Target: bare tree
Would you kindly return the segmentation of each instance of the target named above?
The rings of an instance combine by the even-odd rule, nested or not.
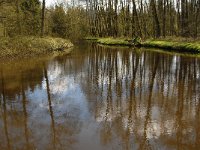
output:
[[[41,27],[41,36],[44,36],[44,27],[45,13],[45,0],[43,0],[42,7],[42,14]]]

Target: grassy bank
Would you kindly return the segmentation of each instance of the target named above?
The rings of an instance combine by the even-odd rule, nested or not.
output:
[[[87,37],[86,39],[85,37],[85,40],[92,41],[103,45],[118,46],[132,46],[134,45],[129,42],[130,40],[131,39],[119,38],[111,38],[113,37],[105,38],[91,37]]]
[[[18,58],[33,57],[41,55],[46,55],[51,54],[57,52],[55,53],[66,51],[68,51],[69,48],[73,46],[73,44],[68,40],[66,40],[61,38],[43,37],[45,38],[35,37],[15,37],[13,38],[1,38],[0,41],[0,59],[9,59]]]
[[[131,43],[130,43],[124,39],[120,38],[101,38],[96,41],[100,44],[108,45],[112,45],[127,46],[131,46]]]
[[[195,42],[194,43],[182,42],[165,41],[158,41],[154,40],[156,41],[147,41],[142,43],[143,48],[144,47],[148,47],[159,48],[170,51],[174,51],[182,53],[190,53],[199,54],[200,52],[200,41],[199,43]]]
[[[148,40],[143,42],[142,41],[140,46],[145,47],[159,48],[164,50],[167,51],[172,51],[181,53],[185,53],[200,54],[200,42],[196,41],[195,42],[177,41],[167,40],[161,39],[163,40]],[[94,41],[100,44],[114,46],[112,45],[119,46],[134,46],[134,44],[129,42],[130,39],[118,38],[92,38],[97,40]],[[89,40],[89,38],[86,39]]]

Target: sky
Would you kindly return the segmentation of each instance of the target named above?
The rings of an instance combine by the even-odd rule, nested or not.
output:
[[[55,3],[57,1],[55,0],[46,0],[46,5],[49,6]],[[43,0],[39,0],[41,1]]]
[[[46,6],[50,6],[56,3],[63,2],[70,2],[72,0],[46,0]],[[44,0],[39,0],[42,2]],[[77,0],[75,0],[75,1],[76,1]]]

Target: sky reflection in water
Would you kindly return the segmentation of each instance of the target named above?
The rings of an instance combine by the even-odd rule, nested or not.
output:
[[[0,91],[1,95],[0,104],[0,149],[87,149],[194,149],[198,149],[200,145],[200,127],[199,123],[200,105],[200,79],[199,75],[200,67],[200,60],[196,58],[190,58],[157,53],[143,50],[137,50],[114,48],[107,48],[90,44],[88,45],[83,45],[75,49],[71,55],[59,57],[49,60],[30,60],[1,64],[0,68],[1,72],[0,79]]]

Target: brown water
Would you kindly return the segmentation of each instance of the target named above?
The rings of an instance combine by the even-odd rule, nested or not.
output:
[[[99,46],[82,44],[69,55],[60,56],[53,59],[27,60],[11,63],[0,64],[0,150],[14,149],[15,150],[27,150],[31,149],[40,150],[111,150],[124,150],[161,149],[165,150],[170,149],[200,149],[200,59],[196,58],[178,56],[158,53],[149,51],[141,50],[113,48],[104,48]]]

